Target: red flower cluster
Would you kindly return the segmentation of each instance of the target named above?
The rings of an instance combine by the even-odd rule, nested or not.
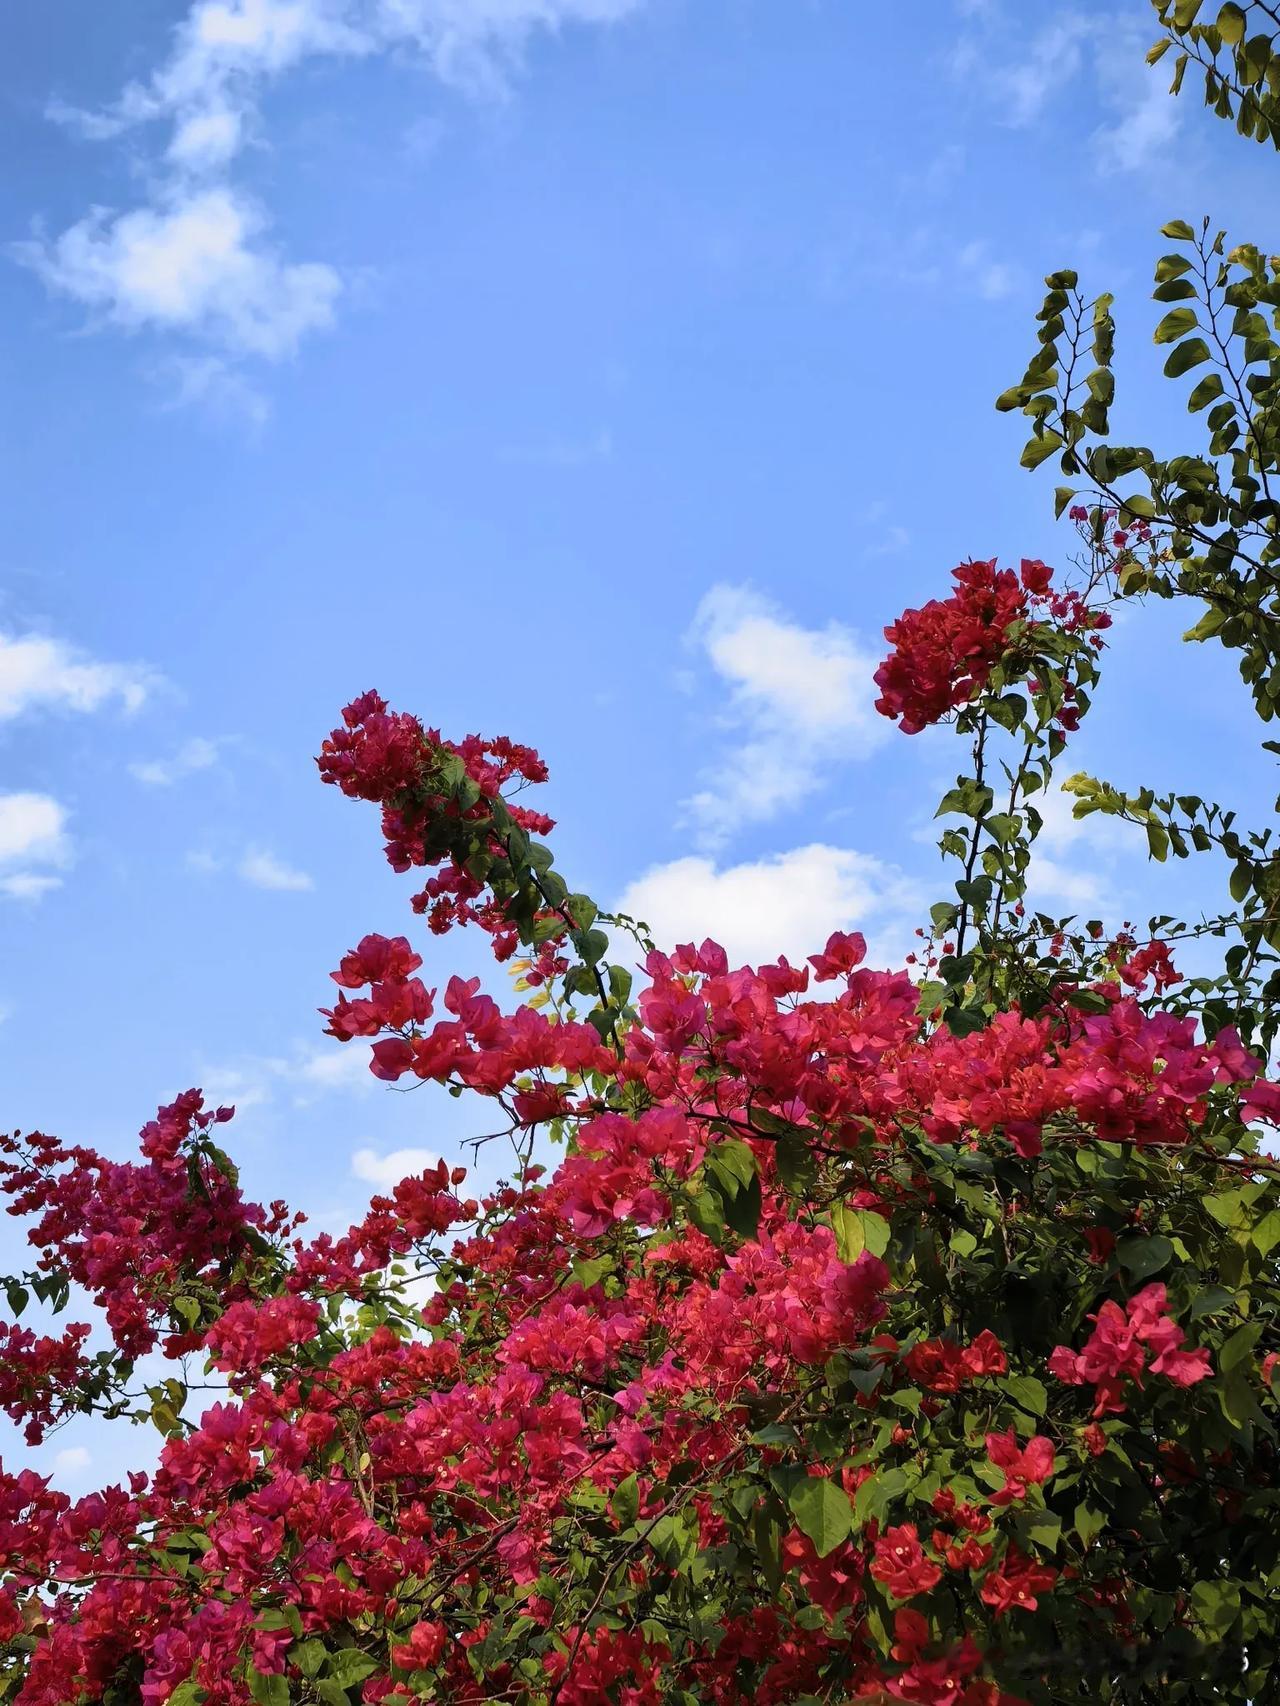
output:
[[[932,599],[920,609],[910,609],[883,631],[893,650],[875,673],[875,680],[882,693],[875,708],[887,717],[897,720],[904,733],[918,733],[970,699],[984,686],[992,668],[1006,649],[1010,628],[1027,616],[1026,586],[1012,570],[998,570],[994,560],[966,562],[952,571],[955,590],[947,600]],[[1047,590],[1049,572],[1041,564],[1027,565],[1035,590]]]
[[[989,1433],[985,1438],[991,1464],[1003,1471],[1005,1478],[1004,1485],[992,1497],[992,1504],[1001,1505],[1026,1499],[1029,1487],[1043,1484],[1055,1473],[1055,1452],[1052,1439],[1034,1434],[1023,1447],[1019,1445],[1015,1431],[1011,1428],[1002,1433]]]
[[[967,1383],[989,1375],[998,1376],[1007,1372],[1007,1358],[995,1335],[987,1328],[969,1345],[964,1347],[947,1340],[928,1340],[913,1347],[904,1358],[906,1370],[915,1383],[935,1393],[950,1394],[957,1392]]]
[[[916,734],[972,700],[984,689],[996,664],[1014,647],[1025,650],[1024,670],[1034,655],[1034,632],[1022,639],[1023,629],[1043,622],[1061,634],[1086,633],[1091,649],[1101,648],[1100,631],[1110,626],[1111,616],[1093,608],[1075,591],[1052,591],[1053,570],[1040,561],[1023,559],[1019,572],[997,569],[995,560],[966,562],[952,571],[955,589],[950,596],[907,611],[883,631],[893,649],[873,677],[881,692],[875,708],[898,723],[904,733]],[[1065,676],[1054,719],[1063,730],[1077,727],[1079,716],[1076,684]]]
[[[1058,1379],[1073,1385],[1095,1386],[1094,1416],[1124,1412],[1127,1381],[1141,1386],[1144,1371],[1163,1376],[1186,1388],[1211,1375],[1210,1356],[1205,1349],[1183,1350],[1185,1333],[1168,1315],[1166,1286],[1154,1282],[1135,1295],[1125,1309],[1108,1299],[1091,1318],[1097,1324],[1080,1353],[1058,1345],[1049,1361],[1049,1369]]]

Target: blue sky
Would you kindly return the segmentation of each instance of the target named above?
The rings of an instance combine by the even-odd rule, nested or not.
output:
[[[7,10],[0,93],[6,172],[0,185],[0,872],[5,1119],[124,1153],[157,1102],[196,1082],[241,1105],[233,1142],[255,1194],[287,1194],[326,1225],[353,1217],[394,1150],[456,1151],[476,1116],[456,1103],[379,1091],[314,1017],[339,954],[364,932],[409,930],[408,887],[381,863],[374,816],[319,785],[311,759],[344,702],[369,686],[448,732],[508,732],[545,752],[560,861],[577,886],[644,910],[662,935],[717,932],[743,957],[812,951],[834,926],[859,927],[888,955],[943,889],[927,819],[962,759],[946,737],[899,737],[870,710],[882,626],[970,555],[1062,559],[1071,539],[1051,522],[1050,479],[1018,470],[1019,432],[990,401],[1022,372],[1044,271],[1068,263],[1119,298],[1120,428],[1170,451],[1191,438],[1150,344],[1149,274],[1163,220],[1210,211],[1238,237],[1272,243],[1273,165],[1142,66],[1151,28],[1146,0],[1073,5],[933,0],[903,10],[811,0],[54,0]],[[1098,709],[1071,762],[1125,784],[1194,787],[1245,808],[1267,799],[1267,773],[1239,731],[1247,705],[1227,659],[1175,644],[1187,613],[1156,610],[1118,628]],[[1124,916],[1218,901],[1214,872],[1156,872],[1126,839],[1071,831],[1062,811],[1041,874],[1047,904]],[[457,938],[429,948],[430,980],[478,961]]]

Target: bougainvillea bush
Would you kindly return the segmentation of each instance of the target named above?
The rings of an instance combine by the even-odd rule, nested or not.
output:
[[[0,1470],[0,1680],[18,1706],[259,1706],[501,1702],[532,1706],[897,1701],[923,1706],[1280,1701],[1280,1167],[1267,1153],[1280,1102],[1268,1065],[1280,1022],[1280,885],[1271,837],[1197,796],[1067,777],[1077,809],[1140,824],[1153,859],[1225,854],[1226,911],[1192,924],[1161,914],[1142,930],[1038,913],[1027,892],[1042,801],[1096,690],[1114,602],[1187,596],[1204,609],[1189,638],[1232,646],[1264,721],[1280,702],[1280,505],[1269,492],[1280,457],[1280,265],[1176,223],[1156,277],[1172,377],[1200,364],[1192,412],[1210,403],[1208,456],[1171,458],[1105,445],[1113,331],[1108,298],[1084,301],[1073,273],[1054,274],[1028,376],[1000,400],[1032,416],[1029,466],[1059,454],[1077,539],[1069,572],[975,560],[889,628],[878,707],[909,735],[947,721],[968,760],[938,809],[955,877],[903,969],[870,968],[861,936],[836,932],[803,963],[733,967],[716,943],[652,945],[640,923],[606,915],[560,876],[529,789],[546,777],[539,755],[511,740],[449,739],[369,692],[349,705],[318,759],[323,781],[379,809],[386,856],[415,889],[406,936],[369,936],[340,956],[326,1029],[391,1085],[429,1081],[489,1102],[476,1129],[512,1137],[513,1175],[477,1202],[445,1163],[402,1181],[341,1237],[313,1236],[287,1206],[245,1200],[217,1109],[188,1090],[143,1127],[139,1159],[122,1164],[35,1132],[0,1141],[0,1190],[30,1231],[32,1269],[6,1283],[12,1321],[0,1326],[0,1403],[34,1444],[75,1413],[158,1427],[165,1440],[157,1470],[74,1501],[20,1463]],[[1197,5],[1167,0],[1161,22],[1225,89],[1277,88],[1243,6],[1202,27]],[[498,967],[489,984],[421,972],[455,926],[488,933]],[[1280,136],[1260,92],[1246,133]]]
[[[734,968],[715,942],[660,948],[565,885],[546,844],[550,821],[517,798],[546,775],[537,754],[508,740],[447,740],[370,692],[349,705],[318,759],[322,780],[379,807],[387,858],[415,882],[413,935],[366,938],[340,957],[326,1026],[390,1084],[429,1080],[486,1097],[523,1158],[512,1179],[477,1203],[445,1163],[401,1182],[342,1237],[312,1237],[284,1205],[246,1202],[221,1132],[230,1113],[185,1092],[143,1128],[140,1159],[123,1165],[36,1133],[4,1140],[0,1184],[38,1254],[9,1301],[93,1299],[113,1348],[91,1352],[86,1330],[2,1329],[0,1401],[33,1443],[75,1411],[151,1421],[167,1436],[157,1470],[75,1501],[21,1466],[0,1475],[0,1626],[7,1694],[21,1704],[501,1701],[587,1706],[680,1702],[901,1700],[924,1706],[1010,1706],[1017,1701],[1276,1698],[1280,1515],[1276,1507],[1279,1171],[1259,1149],[1258,1128],[1280,1105],[1265,1072],[1266,1004],[1191,1008],[1168,941],[1028,914],[1023,898],[1035,803],[1095,681],[1120,559],[1085,517],[1082,565],[1068,588],[1042,563],[961,565],[948,595],[901,616],[879,675],[880,709],[913,731],[949,716],[972,741],[976,767],[946,798],[943,844],[964,869],[905,970],[868,968],[862,937],[837,932],[803,964]],[[487,932],[524,998],[507,1009],[471,979],[427,987],[420,947],[464,924]],[[132,1364],[159,1350],[176,1372],[137,1396]],[[205,1367],[228,1385],[203,1411],[185,1384]]]

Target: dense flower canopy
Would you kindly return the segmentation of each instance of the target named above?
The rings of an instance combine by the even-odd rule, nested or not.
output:
[[[34,1442],[76,1410],[149,1417],[167,1437],[157,1471],[74,1502],[28,1469],[0,1474],[0,1634],[16,1706],[143,1700],[150,1706],[501,1700],[578,1706],[897,1699],[920,1706],[1012,1706],[1017,1700],[1135,1699],[1190,1664],[1214,1698],[1259,1698],[1277,1650],[1266,1603],[1280,1559],[1275,1503],[1277,1179],[1247,1124],[1280,1096],[1234,1022],[1207,1026],[1169,1002],[1180,981],[1165,942],[1055,928],[1047,952],[1020,956],[1025,987],[999,994],[994,914],[1020,929],[1018,873],[1000,862],[1026,831],[960,785],[993,858],[938,913],[915,972],[869,968],[861,936],[836,932],[806,963],[734,967],[716,943],[636,947],[643,985],[605,957],[625,928],[563,883],[543,842],[550,820],[506,796],[546,776],[537,754],[508,740],[451,742],[366,692],[322,747],[322,779],[377,805],[392,867],[429,873],[411,904],[437,934],[478,923],[527,996],[509,1011],[473,977],[429,989],[412,940],[369,935],[341,957],[326,1029],[342,1043],[369,1038],[378,1079],[434,1081],[490,1099],[515,1147],[513,1175],[478,1202],[444,1162],[398,1184],[343,1236],[311,1236],[284,1204],[250,1204],[216,1135],[230,1115],[187,1091],[143,1129],[140,1159],[118,1164],[36,1133],[4,1139],[0,1184],[38,1254],[9,1300],[98,1304],[111,1347],[98,1352],[79,1323],[57,1335],[10,1325],[0,1346],[0,1400]],[[881,707],[911,730],[949,713],[1060,750],[1099,648],[1110,561],[1081,592],[1052,595],[1045,565],[962,565],[955,595],[893,625]],[[157,1348],[180,1373],[135,1392],[133,1362]],[[228,1390],[202,1411],[188,1388],[201,1362]]]

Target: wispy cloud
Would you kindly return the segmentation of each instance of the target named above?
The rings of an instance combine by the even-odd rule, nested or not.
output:
[[[271,415],[270,399],[233,362],[222,356],[210,355],[174,356],[157,363],[150,375],[166,395],[161,406],[171,409],[198,407],[215,421],[248,428],[255,433],[265,426]]]
[[[1091,132],[1090,141],[1096,166],[1103,173],[1143,169],[1160,159],[1179,128],[1183,111],[1169,95],[1167,66],[1149,68],[1144,60],[1151,35],[1136,11],[1100,11],[1068,6],[1046,15],[1036,9],[986,2],[960,9],[969,20],[951,54],[952,71],[958,79],[981,90],[990,109],[1007,125],[1026,128],[1057,111],[1064,100],[1079,106],[1079,80],[1087,75],[1103,117]]]
[[[1128,16],[1107,47],[1097,46],[1096,71],[1101,97],[1110,116],[1096,128],[1091,139],[1096,162],[1104,174],[1142,168],[1164,157],[1179,130],[1184,108],[1169,94],[1169,59],[1152,69],[1145,64],[1145,49],[1149,44],[1147,31]]]
[[[369,1055],[363,1047],[335,1044],[331,1047],[304,1055],[290,1070],[300,1098],[337,1091],[368,1091],[375,1085],[369,1070]]]
[[[91,713],[114,701],[130,712],[138,710],[157,681],[154,673],[138,665],[124,665],[101,662],[60,639],[44,635],[17,635],[0,632],[0,720],[11,719],[35,709],[55,708]]]
[[[998,114],[1004,123],[1017,127],[1028,125],[1042,115],[1051,98],[1079,71],[1093,26],[1091,20],[1078,11],[1067,9],[1030,35],[1010,31],[1006,17],[997,18],[996,8],[989,6],[969,12],[981,24],[990,21],[1004,43],[1012,38],[1015,52],[1003,55],[992,54],[989,38],[967,33],[956,46],[952,67],[963,79],[982,81],[999,99]]]
[[[65,808],[49,795],[32,792],[0,793],[0,893],[11,899],[34,902],[61,885],[61,878],[50,873],[48,867],[58,868],[66,864],[69,856],[69,845],[66,833],[67,813]]]
[[[293,352],[306,332],[330,325],[342,282],[332,267],[318,263],[287,264],[260,240],[267,220],[248,198],[226,186],[175,189],[162,203],[115,214],[97,207],[54,240],[35,239],[16,245],[16,253],[53,291],[69,296],[127,330],[149,327],[196,333],[232,351],[276,360]]]
[[[997,301],[1008,297],[1017,286],[1019,279],[1018,269],[1006,261],[992,258],[988,244],[980,239],[963,246],[957,257],[959,264],[979,296],[988,301]]]
[[[321,1048],[296,1046],[291,1054],[247,1056],[228,1061],[207,1063],[198,1076],[210,1105],[234,1105],[240,1114],[284,1100],[294,1108],[308,1107],[330,1096],[365,1096],[380,1086],[369,1070],[370,1052],[362,1043],[339,1044],[335,1042]]]
[[[381,1155],[371,1147],[360,1147],[351,1157],[351,1170],[353,1177],[389,1190],[403,1179],[418,1175],[437,1164],[439,1158],[434,1152],[420,1148],[402,1148]]]
[[[503,461],[547,467],[571,469],[611,461],[614,451],[613,437],[609,429],[602,429],[580,440],[552,437],[542,441],[510,446],[501,453]]]
[[[209,768],[216,762],[218,751],[215,743],[199,736],[184,743],[173,756],[167,759],[133,762],[128,765],[129,774],[145,786],[160,787],[170,786],[189,775]]]
[[[660,947],[709,936],[724,946],[733,964],[771,962],[784,953],[795,963],[822,947],[833,930],[863,928],[869,939],[871,964],[901,963],[923,903],[916,885],[890,864],[855,850],[817,843],[753,861],[720,867],[709,857],[691,856],[653,867],[628,886],[618,903],[620,911],[646,921]]]
[[[113,105],[87,112],[62,99],[49,103],[49,117],[85,140],[102,143],[143,127],[164,125],[168,132],[146,204],[122,211],[96,207],[56,236],[38,235],[15,250],[53,292],[72,298],[110,325],[190,334],[236,356],[278,360],[291,354],[305,336],[330,325],[345,282],[334,267],[322,261],[289,262],[269,243],[267,214],[231,181],[231,166],[259,129],[259,99],[266,86],[316,56],[353,59],[406,50],[443,82],[479,95],[500,96],[533,34],[616,22],[640,7],[641,0],[250,0],[196,0],[174,29],[170,53],[149,77],[130,83]],[[232,397],[225,368],[188,368],[179,395],[221,407]]]
[[[249,848],[237,866],[239,876],[249,885],[268,890],[286,892],[310,891],[314,885],[310,875],[286,863],[267,850],[259,848]]]
[[[701,601],[690,636],[731,692],[723,720],[734,734],[701,790],[687,802],[702,844],[713,848],[744,823],[764,820],[799,801],[817,786],[825,760],[863,756],[884,738],[885,727],[874,711],[876,658],[862,650],[853,634],[834,622],[821,629],[805,629],[748,587],[717,585]]]
[[[1124,907],[1124,890],[1116,869],[1118,861],[1146,850],[1115,820],[1093,814],[1081,820],[1073,816],[1074,799],[1055,786],[1046,793],[1031,798],[1042,819],[1042,827],[1034,846],[1028,877],[1028,896],[1033,905],[1055,901],[1074,910],[1087,909],[1113,921]]]

